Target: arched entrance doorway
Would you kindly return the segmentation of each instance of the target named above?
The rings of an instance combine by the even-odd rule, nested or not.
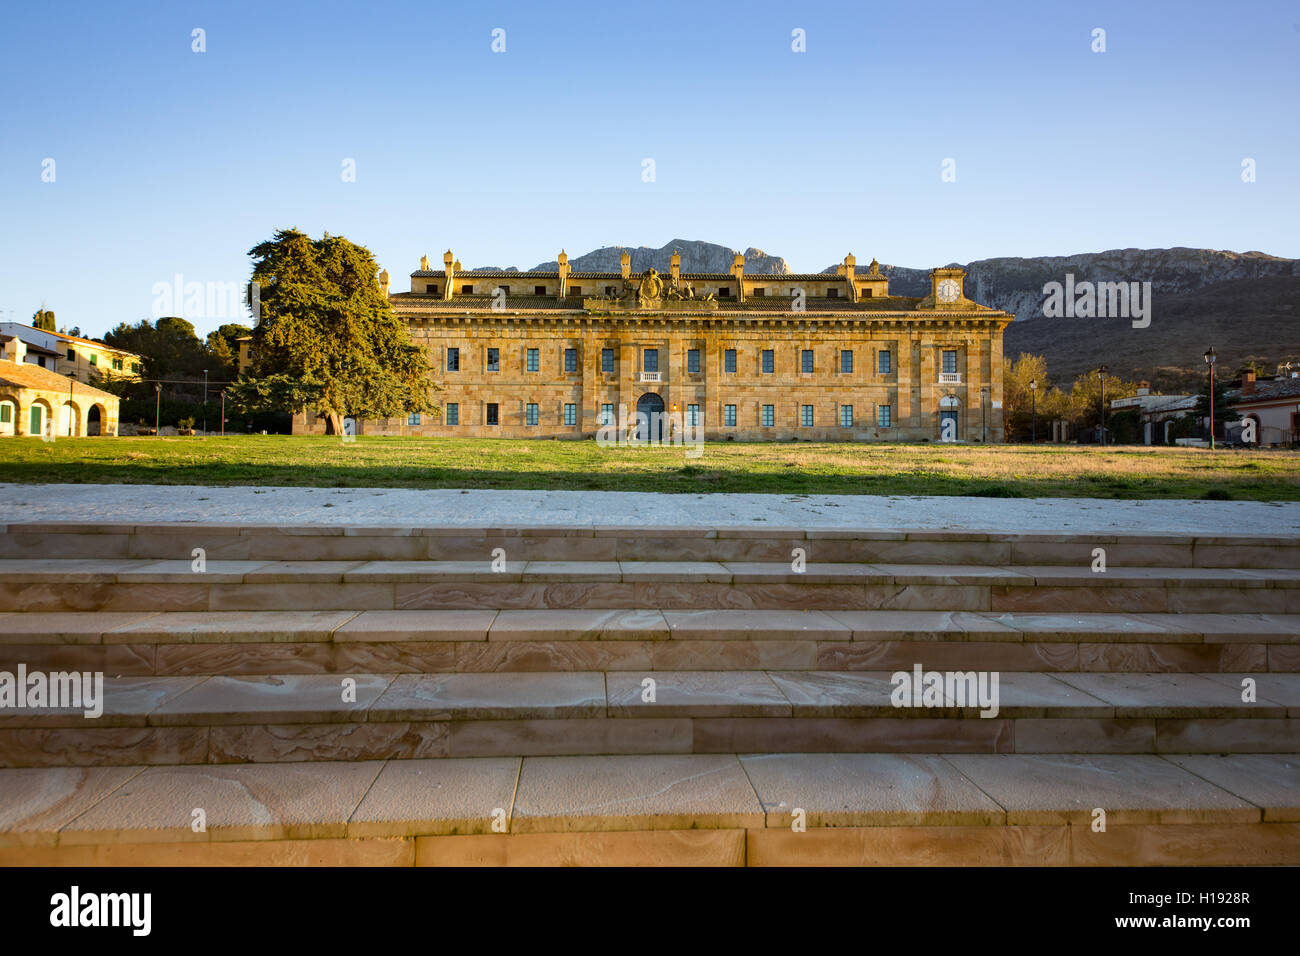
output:
[[[64,402],[60,409],[60,413],[57,437],[74,437],[80,435],[80,414],[78,406],[71,402]]]
[[[89,436],[98,436],[102,434],[103,417],[102,407],[96,404],[91,406],[88,412],[87,418],[86,433]]]
[[[662,442],[663,438],[665,404],[661,396],[652,392],[647,392],[640,397],[637,402],[636,439],[640,441]]]
[[[959,425],[959,401],[956,396],[949,395],[940,399],[940,411],[939,415],[940,433],[940,441],[958,441],[960,436]]]

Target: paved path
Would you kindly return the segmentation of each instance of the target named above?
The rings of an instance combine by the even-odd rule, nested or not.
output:
[[[1184,534],[1300,534],[1300,503],[1071,499],[1005,499],[847,495],[659,494],[637,492],[350,489],[120,485],[0,485],[0,523],[47,521],[123,523],[203,522],[213,523],[500,527],[505,526],[722,526],[880,529],[962,529],[981,531]]]

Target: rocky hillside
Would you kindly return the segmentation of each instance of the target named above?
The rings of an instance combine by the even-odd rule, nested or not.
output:
[[[1155,308],[1159,310],[1161,296],[1192,292],[1224,281],[1300,275],[1300,260],[1280,258],[1257,252],[1244,253],[1180,247],[1168,249],[1127,249],[1053,257],[985,259],[959,265],[967,271],[966,294],[975,301],[1014,313],[1021,320],[1041,317],[1042,289],[1047,282],[1064,282],[1065,274],[1072,273],[1077,281],[1151,281]],[[890,292],[902,295],[926,295],[929,290],[928,270],[883,265],[880,270],[891,278]],[[834,266],[822,271],[834,272]]]
[[[652,267],[662,272],[669,271],[671,254],[676,251],[682,255],[682,272],[707,273],[729,273],[737,250],[705,241],[674,239],[658,249],[643,246],[637,247],[608,246],[580,255],[570,254],[569,263],[574,272],[620,272],[622,252],[630,254],[631,270],[635,275]],[[761,250],[751,247],[744,250],[746,273],[780,275],[791,272],[784,258],[769,255]],[[535,265],[530,271],[555,271],[556,264],[554,259]],[[482,266],[468,271],[519,271],[517,267]]]

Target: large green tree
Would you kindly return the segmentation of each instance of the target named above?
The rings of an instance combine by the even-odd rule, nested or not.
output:
[[[43,307],[33,315],[32,325],[34,328],[50,332],[56,332],[55,317],[55,313]]]
[[[370,251],[341,237],[326,235],[318,241],[295,229],[277,231],[273,238],[254,247],[249,254],[254,261],[253,282],[258,284],[260,318],[253,332],[251,370],[232,389],[235,400],[251,408],[312,409],[329,421],[332,432],[339,435],[344,417],[385,418],[404,413],[437,411],[431,394],[437,390],[424,349],[412,343],[406,324],[397,317],[376,281],[377,266]]]
[[[205,368],[211,373],[215,372],[214,360],[190,322],[180,317],[161,317],[155,323],[145,319],[133,325],[121,323],[104,336],[105,344],[141,355],[143,360],[143,377],[150,379],[171,379],[186,378],[202,381]]]

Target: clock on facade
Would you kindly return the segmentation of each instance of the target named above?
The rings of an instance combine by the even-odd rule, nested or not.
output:
[[[938,284],[937,291],[937,297],[942,302],[949,303],[957,301],[961,296],[961,291],[959,283],[952,279],[945,279]]]

